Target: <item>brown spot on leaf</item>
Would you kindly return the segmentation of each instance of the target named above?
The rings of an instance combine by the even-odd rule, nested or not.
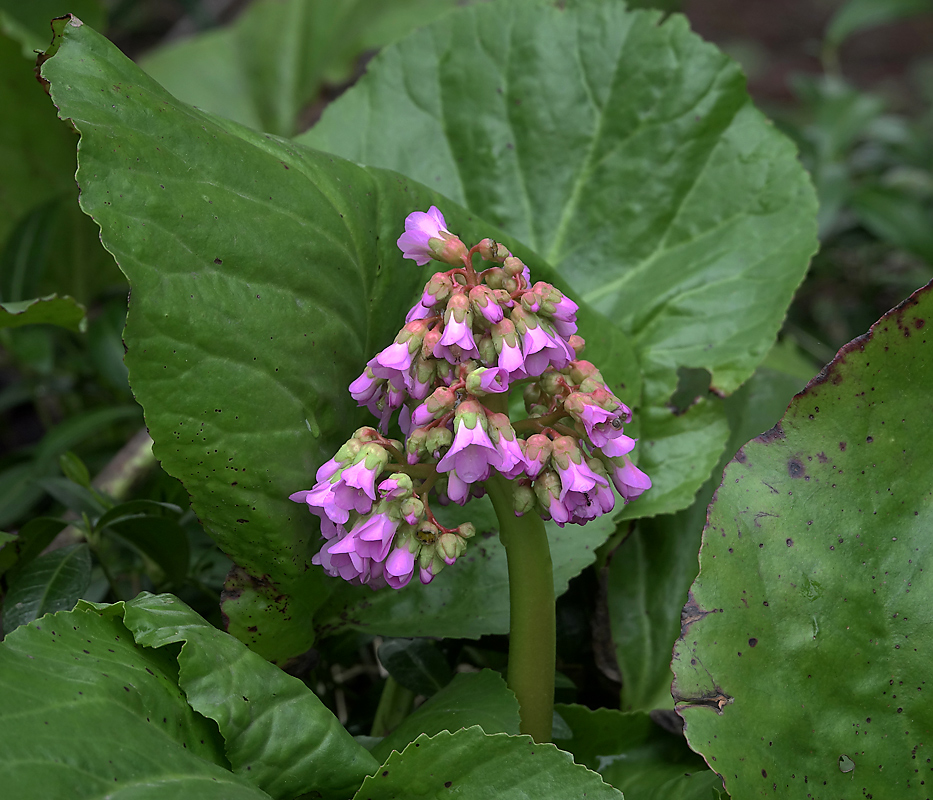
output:
[[[756,441],[760,442],[763,444],[769,444],[775,441],[782,440],[785,438],[785,433],[780,422],[778,422],[773,428],[757,437]]]
[[[713,691],[690,697],[684,696],[679,693],[676,688],[672,690],[672,695],[675,702],[675,708],[679,711],[685,708],[709,708],[721,715],[725,706],[734,703],[734,698],[723,692],[717,686]]]
[[[681,632],[682,636],[686,636],[689,626],[705,617],[711,612],[704,609],[700,608],[694,596],[692,590],[688,594],[688,600],[682,610],[681,617],[681,622],[682,628]]]

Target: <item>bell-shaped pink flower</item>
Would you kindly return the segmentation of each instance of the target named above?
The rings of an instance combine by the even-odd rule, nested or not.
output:
[[[405,545],[394,549],[385,561],[384,573],[386,582],[391,588],[400,589],[407,585],[412,578],[416,559],[414,555]]]
[[[499,461],[499,454],[485,430],[486,420],[482,406],[475,400],[466,400],[458,407],[454,423],[455,427],[454,441],[447,453],[437,464],[437,472],[448,472],[455,469],[458,475],[465,483],[470,484],[488,478],[490,466],[495,467]]]
[[[429,243],[432,238],[441,239],[442,232],[449,233],[446,228],[446,222],[442,214],[435,206],[431,206],[427,212],[414,212],[408,215],[405,221],[405,231],[397,241],[397,246],[402,250],[404,258],[414,260],[418,266],[423,266],[435,257]]]
[[[378,561],[384,561],[388,554],[399,524],[384,513],[373,514],[357,524],[351,531],[351,536],[355,536],[356,540],[355,545],[356,551],[362,556]]]
[[[637,497],[651,487],[652,483],[649,477],[635,466],[627,456],[622,456],[621,459],[613,459],[614,467],[609,473],[610,478],[617,491],[627,502]],[[618,460],[622,460],[622,464],[618,464]]]
[[[445,218],[435,206],[431,206],[427,212],[412,212],[405,220],[405,231],[396,242],[404,257],[415,261],[419,266],[423,266],[433,259],[437,259],[453,265],[459,264],[468,251],[465,245],[453,234],[447,231]]]
[[[631,452],[635,448],[636,440],[623,434],[622,435],[609,439],[602,445],[599,448],[603,454],[612,458],[623,456]]]

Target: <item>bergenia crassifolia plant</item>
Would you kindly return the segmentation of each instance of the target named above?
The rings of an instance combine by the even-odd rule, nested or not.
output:
[[[23,164],[63,164],[62,187],[80,186],[80,204],[132,288],[124,333],[127,372],[157,459],[191,502],[191,515],[161,493],[119,502],[65,458],[80,521],[39,517],[0,533],[4,637],[0,649],[0,791],[18,797],[176,796],[252,800],[392,800],[399,797],[612,798],[927,797],[931,596],[929,470],[933,286],[918,291],[818,372],[784,319],[817,245],[817,195],[792,143],[752,105],[739,65],[691,32],[683,15],[630,9],[620,0],[417,3],[420,29],[386,47],[308,131],[291,138],[320,89],[304,96],[280,71],[294,53],[351,63],[347,51],[320,42],[363,42],[399,3],[256,0],[232,27],[134,65],[86,19],[59,18],[37,82],[27,60],[10,130],[29,118],[29,94],[59,133],[64,156],[56,160],[46,136],[21,135]],[[56,455],[98,417],[67,419],[28,460],[2,463],[1,484],[55,486]],[[35,297],[25,313],[3,298],[6,324],[81,311],[69,298]],[[101,594],[109,556],[119,565],[130,547],[148,582]],[[28,262],[46,211],[15,221],[4,253]],[[251,57],[207,81],[196,67],[215,46]],[[4,69],[42,42],[6,42]],[[217,544],[209,586],[196,552],[209,541]],[[66,235],[49,251],[66,263]],[[60,533],[77,541],[42,552]],[[197,596],[207,619],[185,605]]]
[[[435,259],[450,268],[432,275],[393,343],[376,355],[349,388],[352,397],[378,419],[378,427],[362,427],[317,471],[315,487],[290,495],[319,517],[325,543],[312,560],[333,576],[374,589],[405,587],[415,575],[425,584],[463,555],[476,528],[469,520],[452,529],[438,522],[431,503],[465,505],[471,498],[491,494],[509,561],[512,621],[509,678],[522,710],[523,731],[542,741],[550,738],[554,656],[554,602],[548,546],[541,519],[582,525],[615,509],[615,490],[627,504],[651,486],[650,479],[628,457],[637,442],[623,432],[633,414],[611,391],[596,366],[581,358],[585,343],[576,332],[577,305],[548,282],[533,282],[529,268],[503,245],[487,238],[469,248],[448,229],[439,209],[410,213],[397,243],[404,256],[422,266]],[[395,413],[404,442],[386,436]],[[521,404],[512,401],[512,393],[521,390]]]

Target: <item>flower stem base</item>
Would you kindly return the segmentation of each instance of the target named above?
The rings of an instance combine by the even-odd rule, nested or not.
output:
[[[549,742],[552,735],[556,641],[555,601],[550,550],[543,522],[537,514],[530,512],[518,518],[514,515],[511,482],[496,474],[486,481],[486,487],[496,512],[500,528],[500,538],[506,550],[509,578],[510,606],[510,639],[507,683],[518,699],[521,720],[520,732],[531,736],[537,742]]]

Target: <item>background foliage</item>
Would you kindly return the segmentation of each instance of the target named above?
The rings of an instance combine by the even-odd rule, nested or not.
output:
[[[120,638],[128,681],[139,673],[138,653],[160,680],[141,703],[164,703],[180,726],[216,719],[192,761],[181,733],[164,753],[198,790],[233,796],[292,796],[310,789],[343,797],[383,760],[408,782],[428,779],[429,748],[451,753],[450,775],[476,792],[481,781],[453,756],[509,758],[536,780],[618,794],[550,751],[525,766],[502,671],[507,614],[504,562],[489,508],[470,504],[481,534],[467,562],[429,586],[375,596],[306,571],[317,537],[314,521],[285,500],[363,417],[343,391],[370,353],[385,344],[426,276],[402,262],[393,244],[405,213],[436,202],[464,239],[499,233],[541,279],[553,280],[587,302],[580,321],[588,352],[638,414],[641,461],[656,487],[614,519],[577,530],[550,528],[559,600],[559,700],[557,744],[631,798],[708,796],[723,785],[672,732],[669,666],[710,500],[736,450],[779,420],[792,397],[837,350],[931,276],[933,180],[928,93],[849,81],[850,51],[899,16],[927,26],[929,4],[851,1],[826,18],[820,66],[789,80],[789,93],[758,92],[777,129],[751,105],[737,64],[690,32],[675,3],[631,3],[661,9],[633,15],[617,3],[479,3],[446,17],[453,2],[259,0],[217,26],[207,3],[161,15],[155,3],[0,3],[0,107],[17,109],[0,138],[0,340],[2,344],[0,514],[0,556],[6,683],[21,686],[17,652],[40,657],[48,677],[63,669],[43,637],[69,630],[66,649],[81,653],[80,636]],[[729,791],[786,791],[793,783],[762,754],[725,774],[755,724],[740,715],[743,670],[705,653],[706,636],[780,669],[803,628],[844,626],[847,612],[821,571],[823,542],[780,550],[773,565],[783,575],[792,561],[807,579],[772,640],[747,632],[741,601],[705,597],[702,587],[731,581],[709,528],[704,541],[704,574],[684,618],[700,638],[678,643],[677,691],[690,742],[726,776]],[[329,788],[286,747],[252,777],[245,768],[280,718],[241,736],[242,711],[201,704],[172,645],[194,630],[208,652],[238,645],[169,598],[130,600],[142,590],[172,592],[217,626],[222,622],[254,651],[300,676],[288,689],[317,714],[352,769]],[[920,335],[898,342],[874,398],[834,415],[860,430],[895,401],[913,407],[897,376],[925,371]],[[857,750],[839,729],[798,770],[873,787],[864,769],[877,753]],[[32,73],[34,51],[47,48],[49,19],[68,10],[87,24],[61,28],[65,44],[42,69],[65,125]],[[868,712],[877,728],[927,725],[921,712],[882,697]],[[242,648],[243,665],[221,691],[251,697],[265,661]],[[906,444],[922,460],[923,433],[903,429],[883,441],[892,470]],[[768,66],[747,40],[727,43],[755,82]],[[115,686],[107,701],[144,737],[139,708]],[[887,569],[922,601],[924,589],[911,560]],[[4,764],[5,775],[32,789],[26,749]],[[35,619],[79,600],[118,602],[56,615],[56,632]],[[369,753],[339,732],[393,734]],[[202,32],[145,49],[176,21]],[[79,740],[69,762],[97,771],[94,748]],[[850,657],[847,640],[818,657],[821,671]],[[188,668],[209,696],[217,661]],[[910,753],[897,745],[878,757],[904,774]],[[395,783],[366,779],[367,796],[395,796]],[[74,189],[76,131],[81,134],[81,213]],[[139,61],[139,69],[90,28],[108,32]],[[712,519],[736,514],[732,497],[721,491]],[[620,732],[610,754],[593,732],[607,726]],[[911,629],[917,659],[929,654],[930,642]],[[147,768],[126,766],[117,781],[140,780]],[[819,250],[785,320],[785,311],[815,249]],[[908,483],[898,494],[920,499],[922,490]],[[134,289],[125,335],[126,282]],[[925,615],[891,608],[917,625]],[[902,635],[885,628],[872,645]],[[434,696],[408,716],[417,695]],[[69,776],[52,771],[48,791]]]

